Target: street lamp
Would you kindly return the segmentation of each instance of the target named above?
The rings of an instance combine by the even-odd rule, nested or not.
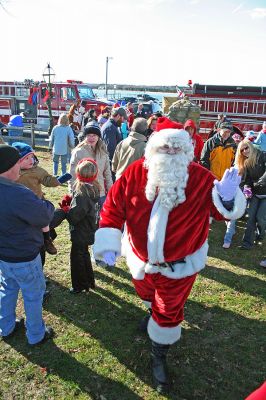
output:
[[[108,66],[109,60],[111,60],[114,58],[112,57],[108,57],[107,55],[106,60],[106,74],[105,89],[105,95],[107,100],[108,92]]]
[[[49,62],[48,62],[46,67],[42,75],[43,75],[43,78],[47,85],[48,91],[49,96],[46,102],[48,110],[49,118],[49,125],[48,134],[50,137],[53,126],[53,119],[51,106],[52,92],[52,85],[51,81],[54,80],[55,74],[53,68],[51,67]]]

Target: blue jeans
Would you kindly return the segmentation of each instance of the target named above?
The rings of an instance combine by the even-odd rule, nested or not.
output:
[[[265,235],[266,223],[266,198],[260,199],[254,196],[250,200],[249,205],[247,210],[248,212],[248,218],[247,222],[246,227],[242,241],[243,246],[248,247],[248,248],[252,247],[254,243],[254,239],[263,240]]]
[[[231,243],[232,239],[232,238],[235,233],[236,220],[228,220],[230,221],[225,221],[227,229],[224,237],[224,243]]]
[[[53,175],[56,176],[58,175],[58,172],[59,160],[61,157],[61,162],[62,174],[65,174],[66,172],[66,168],[68,156],[68,154],[62,155],[53,154]]]
[[[0,336],[7,336],[14,331],[16,315],[16,308],[19,290],[21,289],[26,317],[26,333],[29,344],[35,344],[42,340],[45,334],[45,325],[42,316],[42,309],[43,297],[45,290],[45,282],[40,255],[38,255],[34,260],[27,262],[11,263],[0,260]]]

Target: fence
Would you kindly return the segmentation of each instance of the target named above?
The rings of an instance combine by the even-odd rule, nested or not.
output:
[[[28,142],[31,146],[34,149],[36,145],[36,125],[32,123],[33,124],[26,124],[22,127],[5,126],[2,130],[8,131],[10,130],[19,132],[18,133],[18,135],[0,135],[4,141],[10,143],[15,141]],[[30,136],[28,137],[22,134],[26,131],[30,131]],[[49,142],[49,139],[42,139],[42,141]]]

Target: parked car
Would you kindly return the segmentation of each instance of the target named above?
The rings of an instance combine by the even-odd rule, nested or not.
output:
[[[161,105],[156,102],[150,101],[148,102],[143,102],[140,104],[143,104],[143,117],[147,119],[152,115],[156,113],[157,112],[162,112],[162,110]],[[140,103],[133,103],[133,108],[134,114],[136,114],[138,109],[138,106]]]

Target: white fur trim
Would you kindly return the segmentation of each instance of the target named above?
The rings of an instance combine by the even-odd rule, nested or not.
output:
[[[173,266],[173,271],[169,268],[164,268],[153,265],[142,260],[134,253],[126,235],[123,239],[123,244],[124,254],[126,258],[127,264],[131,273],[132,277],[137,280],[141,280],[144,279],[145,273],[151,274],[156,273],[160,273],[165,276],[171,279],[180,279],[185,277],[194,275],[204,268],[206,263],[208,250],[208,242],[206,241],[202,246],[202,247],[192,254],[185,257],[185,263],[178,263]]]
[[[163,207],[160,203],[160,193],[157,197],[152,209],[148,229],[148,242],[147,244],[149,261],[152,263],[160,262],[160,263],[164,262],[164,256],[163,252],[165,237],[166,227],[168,219],[169,211],[167,208]]]
[[[180,339],[181,335],[181,326],[179,325],[175,327],[162,327],[157,324],[152,317],[149,320],[147,329],[150,339],[157,343],[161,344],[170,345],[174,343]]]
[[[218,192],[216,186],[213,187],[212,194],[213,202],[218,211],[227,219],[232,220],[236,220],[240,218],[244,213],[246,209],[246,199],[240,188],[237,189],[236,195],[234,199],[234,205],[233,210],[229,211],[223,206],[222,201]]]
[[[149,309],[152,307],[152,303],[148,301],[144,300],[142,300],[143,304]]]
[[[121,238],[122,234],[121,231],[115,228],[101,228],[96,231],[95,236],[95,242],[93,246],[93,252],[95,259],[101,260],[102,258],[103,253],[107,251],[112,251],[116,253],[116,257],[121,255]]]

